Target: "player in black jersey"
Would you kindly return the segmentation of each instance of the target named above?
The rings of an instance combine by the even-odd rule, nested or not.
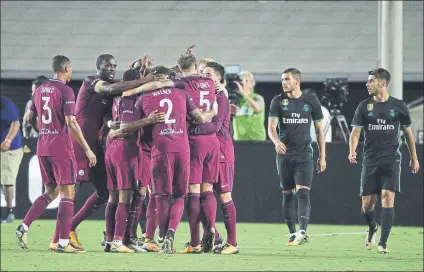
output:
[[[291,233],[288,245],[300,245],[308,241],[308,237],[306,231],[310,215],[310,190],[314,173],[313,162],[313,150],[311,146],[312,141],[310,136],[311,122],[314,121],[319,151],[319,156],[317,168],[319,172],[325,171],[326,163],[325,141],[322,122],[323,116],[320,103],[316,96],[303,94],[300,88],[301,76],[300,71],[294,68],[289,68],[282,73],[282,81],[283,93],[273,98],[270,107],[268,125],[268,135],[273,142],[277,153],[277,168],[280,179],[280,186],[282,190],[282,201],[285,220]],[[300,230],[296,232],[295,218],[296,214],[294,202],[294,193],[295,190],[298,202],[298,218]],[[277,125],[279,131],[277,135]]]
[[[411,128],[411,121],[408,109],[404,101],[390,96],[387,89],[391,77],[389,72],[382,68],[369,71],[368,80],[366,84],[370,97],[359,104],[356,110],[352,123],[353,128],[350,138],[350,152],[348,156],[350,163],[356,163],[356,150],[361,132],[363,129],[365,142],[363,152],[360,192],[362,199],[362,213],[369,227],[365,242],[365,247],[370,250],[375,243],[375,238],[378,228],[378,224],[375,219],[375,205],[377,201],[377,196],[381,194],[382,213],[381,218],[381,235],[377,250],[381,253],[388,253],[387,242],[394,219],[394,206],[395,192],[400,192],[400,178],[401,170],[400,166],[401,154],[399,150],[401,141],[400,136],[400,130],[402,129],[407,139],[410,155],[410,166],[413,173],[417,173],[419,169],[419,163],[417,157],[415,143]]]

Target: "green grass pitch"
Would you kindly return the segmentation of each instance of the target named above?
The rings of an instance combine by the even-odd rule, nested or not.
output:
[[[79,237],[88,252],[80,254],[59,254],[46,250],[54,231],[55,221],[51,220],[40,220],[33,223],[28,234],[29,250],[22,250],[16,243],[16,238],[14,231],[19,223],[19,219],[11,224],[1,224],[1,271],[187,271],[281,271],[308,270],[369,271],[373,270],[386,271],[390,270],[397,271],[423,271],[423,227],[394,227],[388,242],[390,254],[384,255],[378,253],[376,248],[369,250],[364,249],[364,234],[358,234],[366,230],[366,226],[309,225],[310,242],[301,246],[293,247],[284,246],[288,238],[286,224],[255,224],[241,223],[237,225],[239,246],[241,250],[240,254],[227,256],[214,254],[184,255],[180,254],[168,255],[153,253],[125,254],[104,253],[100,243],[105,222],[91,220],[83,222],[78,229]],[[176,235],[175,246],[178,251],[182,249],[185,242],[189,240],[188,223],[182,221]],[[225,229],[223,223],[217,223],[218,230],[225,236]]]

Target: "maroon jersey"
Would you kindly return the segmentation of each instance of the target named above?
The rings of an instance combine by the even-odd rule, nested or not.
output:
[[[94,89],[95,85],[101,80],[97,75],[96,75],[87,77],[83,82],[78,94],[76,102],[76,119],[88,144],[93,151],[96,150],[95,144],[101,133],[103,122],[103,118],[111,106],[113,97],[109,97],[103,94],[96,93]]]
[[[189,94],[193,101],[196,106],[202,111],[211,111],[212,107],[215,100],[215,85],[213,81],[209,78],[203,77],[199,75],[190,75],[192,76],[185,77],[181,79],[185,84],[185,91]],[[195,135],[189,134],[190,138],[195,137]],[[191,123],[196,123],[193,119]],[[215,134],[214,132],[210,134]]]
[[[234,148],[233,143],[230,132],[230,120],[231,116],[230,107],[230,103],[228,99],[223,92],[218,92],[216,95],[216,99],[218,106],[218,114],[213,118],[211,122],[192,126],[190,130],[191,134],[198,135],[202,135],[209,134],[215,132],[220,144],[220,162],[234,162]]]
[[[192,101],[189,95],[181,89],[173,88],[162,88],[140,96],[136,103],[136,107],[144,117],[148,116],[152,111],[157,110],[166,114],[165,121],[166,122],[153,125],[152,136],[153,142],[152,153],[152,157],[162,154],[180,152],[189,152],[190,150],[188,141],[187,126],[187,114],[197,108]]]
[[[116,121],[120,121],[122,125],[123,123],[135,121],[140,119],[140,112],[135,107],[135,103],[138,97],[139,96],[127,96],[125,97],[117,96],[113,99],[112,114],[112,118]],[[135,132],[125,137],[125,140],[132,143],[137,144],[138,134],[139,133]]]
[[[35,112],[38,116],[37,124],[39,129],[39,135],[37,147],[37,155],[40,156],[65,157],[74,157],[73,146],[72,148],[71,137],[64,116],[75,115],[75,98],[73,90],[62,81],[60,80],[51,79],[37,88],[33,97],[33,102],[30,108],[31,111]]]

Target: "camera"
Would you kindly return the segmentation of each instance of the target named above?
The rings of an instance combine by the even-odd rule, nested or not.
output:
[[[228,98],[232,104],[239,106],[240,106],[242,96],[240,95],[238,91],[239,87],[238,86],[235,82],[240,82],[238,83],[242,84],[242,78],[236,73],[225,74],[226,88],[228,92]]]
[[[335,112],[340,113],[341,109],[347,101],[348,99],[347,97],[349,93],[348,80],[347,78],[327,78],[324,83],[325,89],[325,93],[321,100],[322,104],[329,108],[331,112]]]

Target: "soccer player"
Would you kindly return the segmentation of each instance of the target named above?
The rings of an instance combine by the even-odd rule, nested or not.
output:
[[[390,96],[387,89],[391,77],[389,72],[381,67],[370,71],[366,85],[370,97],[360,103],[357,108],[352,123],[353,128],[350,136],[348,160],[352,163],[357,163],[356,156],[356,150],[362,129],[364,130],[364,137],[365,141],[363,151],[360,191],[360,195],[362,199],[362,207],[361,211],[369,227],[365,241],[365,249],[371,249],[375,243],[375,237],[379,226],[375,219],[375,208],[377,197],[381,194],[382,211],[381,216],[381,231],[378,252],[383,253],[389,253],[387,242],[394,219],[394,207],[395,193],[400,192],[401,156],[399,150],[401,141],[400,136],[400,130],[402,129],[407,139],[410,155],[410,166],[414,174],[418,173],[420,165],[417,157],[414,137],[411,128],[411,121],[408,109],[404,101]]]
[[[27,232],[31,223],[38,218],[48,205],[57,195],[54,191],[57,185],[61,199],[58,210],[57,223],[59,238],[56,251],[66,253],[82,252],[78,248],[74,248],[69,242],[69,237],[74,207],[74,200],[76,177],[76,165],[73,148],[69,132],[81,147],[91,167],[96,165],[96,157],[85,140],[75,117],[75,97],[72,89],[65,84],[71,80],[72,68],[70,60],[64,56],[59,55],[54,57],[52,65],[54,77],[40,86],[34,94],[34,101],[30,109],[24,116],[24,123],[31,123],[37,113],[38,117],[38,123],[39,135],[37,147],[37,151],[43,182],[45,186],[45,193],[36,200],[15,232],[18,238],[18,242],[21,248],[27,248]]]
[[[122,243],[127,226],[127,219],[129,219],[129,210],[137,184],[139,157],[139,150],[134,148],[137,146],[138,136],[135,131],[124,137],[112,139],[108,143],[107,150],[105,156],[108,179],[109,199],[106,212],[106,240],[107,244],[105,250],[106,251],[125,253],[135,253],[133,245],[131,249]],[[137,96],[118,96],[114,98],[113,109],[113,119],[119,121],[121,126],[128,122],[139,120],[138,111],[134,109]],[[142,126],[164,121],[165,114],[160,114],[152,113],[146,118],[142,120]],[[132,220],[128,220],[128,224],[132,224]]]
[[[190,245],[197,251],[209,252],[214,248],[215,234],[215,224],[217,204],[215,196],[213,192],[213,185],[218,182],[219,156],[219,142],[215,132],[203,135],[189,135],[190,147],[190,167],[189,190],[187,206],[188,209],[187,214],[189,222],[191,238]],[[186,91],[192,98],[195,105],[203,111],[209,111],[215,100],[215,83],[209,78],[205,78],[197,74],[196,65],[196,59],[194,55],[190,53],[184,53],[177,61],[178,67],[182,74],[181,80],[187,83]],[[206,219],[208,233],[201,242],[199,232],[201,211]]]
[[[108,54],[102,54],[97,59],[96,63],[97,71],[96,75],[88,76],[83,82],[78,94],[76,104],[76,118],[86,139],[90,147],[97,156],[98,162],[91,170],[85,157],[83,150],[73,141],[78,170],[77,181],[84,182],[92,181],[95,191],[88,199],[72,220],[71,235],[71,243],[78,248],[83,249],[83,245],[79,242],[76,230],[78,225],[102,204],[108,200],[107,178],[104,157],[104,152],[100,138],[102,133],[103,119],[105,115],[111,108],[113,95],[121,94],[123,92],[137,87],[152,80],[153,76],[131,81],[114,82],[117,63],[114,57]]]
[[[301,75],[300,71],[294,68],[288,68],[282,74],[282,83],[283,93],[273,98],[270,107],[268,125],[268,135],[274,144],[277,155],[277,169],[280,180],[280,186],[282,190],[282,202],[284,217],[291,235],[290,236],[288,245],[300,245],[310,240],[306,233],[311,211],[310,198],[310,191],[314,174],[313,161],[310,132],[311,124],[311,119],[314,121],[319,151],[319,157],[317,165],[318,172],[325,172],[326,164],[326,157],[325,142],[322,121],[323,116],[320,104],[316,96],[303,94],[300,88],[301,79]],[[298,211],[297,213],[300,231],[296,233],[294,195],[293,195],[294,190],[297,197],[298,205]],[[277,135],[277,125],[280,129]]]
[[[198,73],[198,74],[203,75],[203,71],[205,68],[207,63],[211,62],[215,62],[215,60],[211,58],[203,58],[201,59],[200,59],[197,67]]]
[[[215,132],[220,143],[219,174],[218,182],[214,187],[219,194],[222,208],[224,215],[224,222],[227,233],[227,242],[221,247],[217,246],[214,251],[215,253],[226,254],[235,254],[239,253],[239,249],[237,245],[236,234],[236,208],[231,195],[234,179],[234,148],[230,133],[230,102],[225,94],[224,79],[225,69],[221,64],[214,62],[208,62],[203,71],[203,76],[210,78],[214,81],[216,89],[216,98],[219,110],[218,114],[213,118],[211,122],[197,125],[191,127],[192,134],[197,135],[209,134]],[[187,242],[185,250],[188,252],[195,252],[195,249]]]
[[[211,120],[216,113],[216,108],[203,113],[196,107],[187,93],[182,90],[175,88],[163,88],[140,96],[136,103],[136,107],[139,109],[143,116],[147,116],[153,112],[158,111],[165,112],[165,123],[154,124],[152,132],[153,145],[152,149],[151,170],[153,180],[152,193],[156,199],[156,205],[160,231],[167,230],[162,248],[162,252],[170,254],[175,252],[173,246],[174,236],[182,215],[184,208],[184,198],[187,192],[190,168],[190,148],[188,140],[187,127],[186,119],[188,115],[194,118],[201,123]],[[166,74],[170,69],[163,69],[163,72],[155,68],[157,74]],[[147,231],[145,240],[149,241],[153,239]],[[172,205],[169,206],[169,196],[172,195]]]

